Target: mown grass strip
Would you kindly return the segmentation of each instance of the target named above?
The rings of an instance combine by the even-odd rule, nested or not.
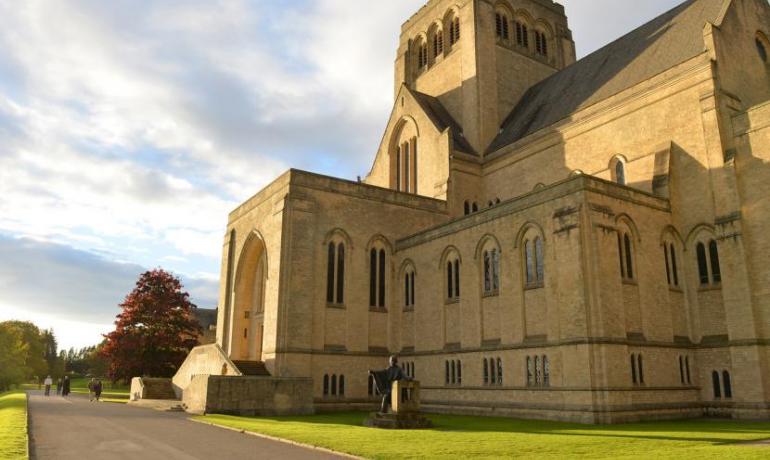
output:
[[[431,415],[435,429],[413,431],[391,431],[366,428],[362,426],[366,413],[337,413],[300,417],[240,417],[213,415],[196,418],[206,422],[267,435],[362,457],[375,459],[426,458],[547,458],[636,459],[642,458],[667,459],[711,458],[730,459],[770,459],[770,448],[746,443],[770,438],[770,423],[760,422],[694,420],[603,426],[592,426],[555,422],[460,416]]]
[[[29,455],[28,448],[27,403],[27,397],[25,393],[21,391],[14,391],[0,394],[0,459],[5,460],[27,460]]]

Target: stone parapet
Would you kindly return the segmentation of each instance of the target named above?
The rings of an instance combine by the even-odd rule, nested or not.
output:
[[[314,413],[312,378],[291,378],[195,375],[183,396],[183,402],[187,412],[198,414],[222,414],[246,416],[262,416],[305,415]]]

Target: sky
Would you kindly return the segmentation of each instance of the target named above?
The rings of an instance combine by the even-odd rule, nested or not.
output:
[[[203,308],[216,308],[221,250],[228,212],[291,167],[351,179],[367,173],[385,126],[393,101],[393,63],[401,24],[423,4],[423,0],[366,1],[344,0],[59,0],[0,0],[0,320],[23,319],[54,330],[62,347],[83,347],[101,342],[101,334],[110,331],[120,303],[144,270],[159,267],[172,271],[181,278],[194,303]],[[580,58],[678,4],[676,0],[563,0]]]

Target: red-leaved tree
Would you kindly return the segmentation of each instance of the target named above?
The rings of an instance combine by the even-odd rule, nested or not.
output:
[[[134,290],[128,294],[120,306],[123,310],[117,317],[115,330],[105,336],[106,341],[101,353],[109,362],[109,376],[114,381],[121,380],[128,381],[133,377],[141,376],[160,377],[172,377],[191,349],[197,345],[201,328],[193,313],[196,306],[189,301],[189,294],[183,291],[183,286],[177,277],[161,269],[155,269],[141,275]]]

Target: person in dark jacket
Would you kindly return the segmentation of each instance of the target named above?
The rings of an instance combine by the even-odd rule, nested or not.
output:
[[[63,380],[62,392],[62,396],[67,397],[70,393],[70,380],[69,376],[65,376]]]
[[[61,378],[58,378],[56,384],[56,392],[57,396],[62,394],[62,385],[63,383]]]
[[[102,393],[103,387],[102,381],[99,379],[97,379],[94,385],[94,394],[96,402],[99,402]]]
[[[411,380],[398,365],[398,357],[394,355],[389,358],[389,366],[387,369],[380,371],[374,371],[370,370],[369,372],[374,378],[379,393],[383,395],[380,412],[384,414],[388,412],[388,408],[390,408],[392,400],[391,395],[393,382],[404,380]]]

